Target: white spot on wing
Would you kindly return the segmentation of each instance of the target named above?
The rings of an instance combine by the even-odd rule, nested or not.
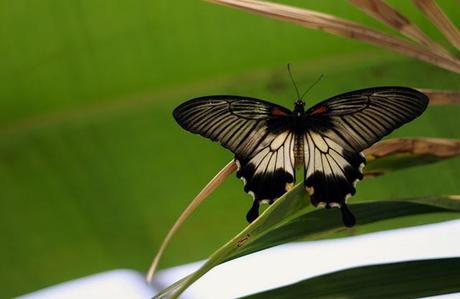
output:
[[[351,194],[351,193],[347,193],[349,194],[346,194],[345,199],[346,204],[348,200],[352,195]]]
[[[239,160],[236,159],[234,160],[237,167],[237,171],[239,171],[241,168],[241,162],[240,164]]]
[[[363,171],[364,167],[365,167],[365,163],[361,163],[359,167],[359,171],[362,175]]]
[[[356,185],[358,181],[359,183],[359,179],[355,179],[353,183],[353,187],[356,188]]]

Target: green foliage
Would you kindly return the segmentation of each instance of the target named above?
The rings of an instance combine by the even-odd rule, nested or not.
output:
[[[460,278],[460,258],[445,258],[378,265],[355,268],[341,271],[320,276],[309,279],[287,286],[246,297],[251,299],[264,298],[278,299],[285,298],[380,298],[417,298],[459,292],[460,288],[458,282]]]

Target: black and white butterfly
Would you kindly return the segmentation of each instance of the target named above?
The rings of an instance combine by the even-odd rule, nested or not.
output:
[[[202,135],[218,142],[234,153],[238,168],[237,175],[244,183],[244,190],[253,196],[254,202],[246,217],[250,223],[259,216],[259,203],[264,202],[272,203],[295,184],[295,168],[304,166],[304,184],[314,206],[337,207],[341,209],[344,226],[352,227],[355,223],[355,218],[347,207],[347,199],[355,193],[355,184],[363,178],[363,171],[366,161],[361,151],[367,148],[395,129],[419,116],[426,108],[429,100],[427,96],[413,89],[402,87],[376,87],[344,93],[326,100],[304,111],[305,103],[300,99],[296,101],[293,111],[269,102],[249,97],[219,95],[201,97],[186,102],[177,107],[173,113],[176,120],[185,130]]]

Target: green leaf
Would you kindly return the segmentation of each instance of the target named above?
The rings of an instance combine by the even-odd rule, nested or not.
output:
[[[451,197],[436,196],[424,198],[411,198],[403,200],[366,202],[349,205],[358,222],[356,226],[351,229],[343,228],[339,210],[328,210],[322,209],[307,212],[267,232],[259,238],[250,243],[228,259],[228,260],[292,241],[306,240],[310,241],[359,235],[368,233],[439,222],[460,218],[460,201],[449,198]]]
[[[294,284],[245,297],[253,299],[262,298],[280,299],[285,298],[406,298],[416,298],[460,292],[460,258],[437,259],[392,263],[354,268],[323,275],[305,280]]]
[[[358,223],[353,229],[344,229],[338,209],[313,209],[307,205],[308,196],[303,190],[303,184],[298,184],[296,188],[279,199],[271,206],[257,219],[231,240],[212,254],[204,265],[194,273],[176,283],[174,287],[158,293],[157,298],[178,297],[185,289],[215,266],[231,259],[284,243],[299,240],[313,240],[342,237],[397,228],[444,221],[460,217],[460,201],[452,197],[443,196],[437,197],[400,199],[395,201],[364,202],[350,205],[350,209],[355,213]],[[289,210],[293,212],[295,216],[290,216]]]

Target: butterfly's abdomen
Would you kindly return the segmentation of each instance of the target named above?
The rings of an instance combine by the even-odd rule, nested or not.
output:
[[[295,168],[303,167],[304,159],[304,140],[303,135],[298,134],[297,133],[295,138],[294,152]]]

